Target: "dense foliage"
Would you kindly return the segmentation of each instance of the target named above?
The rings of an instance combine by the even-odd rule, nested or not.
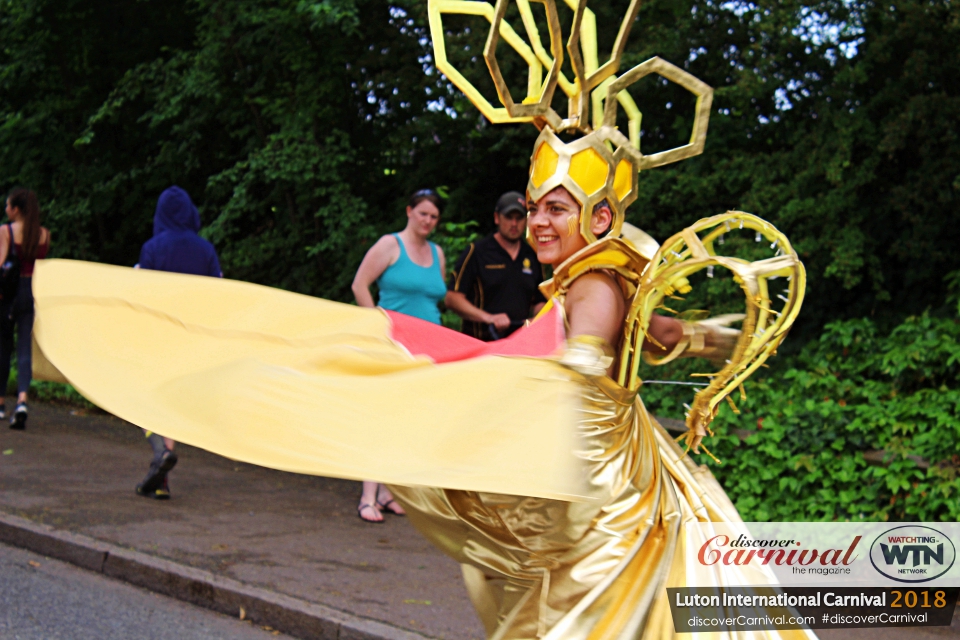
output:
[[[705,443],[722,462],[719,466],[701,455],[699,461],[709,463],[745,519],[764,521],[846,520],[935,521],[960,519],[960,459],[957,444],[960,434],[960,316],[936,318],[927,313],[910,317],[887,334],[866,318],[829,323],[819,338],[808,343],[800,354],[781,363],[772,373],[747,384],[747,400],[736,402],[740,414],[723,405],[714,426],[717,436]],[[681,416],[691,394],[688,390],[650,385],[643,393],[649,407],[665,415]]]

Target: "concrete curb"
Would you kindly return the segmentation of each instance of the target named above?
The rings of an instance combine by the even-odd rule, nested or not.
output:
[[[427,640],[426,636],[328,607],[247,585],[235,580],[121,547],[78,534],[59,530],[15,516],[0,512],[0,542],[60,560],[152,591],[231,616],[238,616],[242,606],[246,613],[246,618],[259,625],[266,625],[294,637],[324,640]]]

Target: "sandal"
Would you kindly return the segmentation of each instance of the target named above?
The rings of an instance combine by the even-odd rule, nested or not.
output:
[[[380,513],[379,509],[378,509],[373,505],[364,503],[360,503],[357,509],[358,513],[358,517],[365,522],[379,524],[383,523],[384,521],[381,514],[381,520],[373,520],[363,517],[362,513],[365,508],[373,509],[375,513]]]
[[[385,511],[394,515],[403,516],[406,512],[402,510],[402,506],[392,498],[387,501],[388,502],[382,503],[377,499],[376,505],[381,512]],[[396,505],[393,507],[389,506],[391,505]],[[400,512],[396,510],[400,508]]]

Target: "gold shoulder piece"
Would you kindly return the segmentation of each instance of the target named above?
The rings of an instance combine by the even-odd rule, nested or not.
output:
[[[654,238],[642,230],[629,223],[624,221],[621,232],[623,239],[643,257],[648,261],[652,260],[660,246]]]
[[[649,258],[643,256],[631,241],[624,238],[605,238],[586,247],[572,256],[555,270],[553,278],[541,285],[541,291],[562,301],[573,282],[582,275],[596,271],[603,271],[617,275],[627,302],[627,311],[625,321],[625,335],[618,358],[619,364],[616,374],[616,383],[631,392],[636,391],[640,385],[636,372],[639,365],[640,351],[642,344],[643,329],[639,322],[641,300],[638,296],[640,283],[650,263]],[[636,232],[633,236],[647,252],[656,243],[650,236],[633,227]],[[641,336],[638,343],[637,335]]]
[[[540,285],[540,290],[546,297],[555,296],[562,298],[575,280],[586,273],[601,270],[614,272],[635,287],[640,281],[640,276],[650,261],[639,253],[629,242],[621,238],[605,238],[582,249],[569,258],[554,271],[553,277]]]

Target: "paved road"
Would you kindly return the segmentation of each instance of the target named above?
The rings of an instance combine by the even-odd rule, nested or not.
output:
[[[148,640],[190,640],[194,639],[255,640],[289,638],[244,622],[162,596],[50,559],[16,548],[0,544],[0,638],[12,640],[127,640],[133,638]]]
[[[145,473],[151,452],[140,429],[111,416],[33,402],[28,429],[22,432],[0,428],[0,511],[236,580],[248,585],[444,640],[480,640],[485,634],[463,587],[460,568],[416,531],[406,518],[391,517],[377,525],[361,522],[356,513],[360,482],[285,473],[236,462],[181,444],[176,447],[180,459],[170,478],[173,500],[161,502],[139,498],[132,489]]]

